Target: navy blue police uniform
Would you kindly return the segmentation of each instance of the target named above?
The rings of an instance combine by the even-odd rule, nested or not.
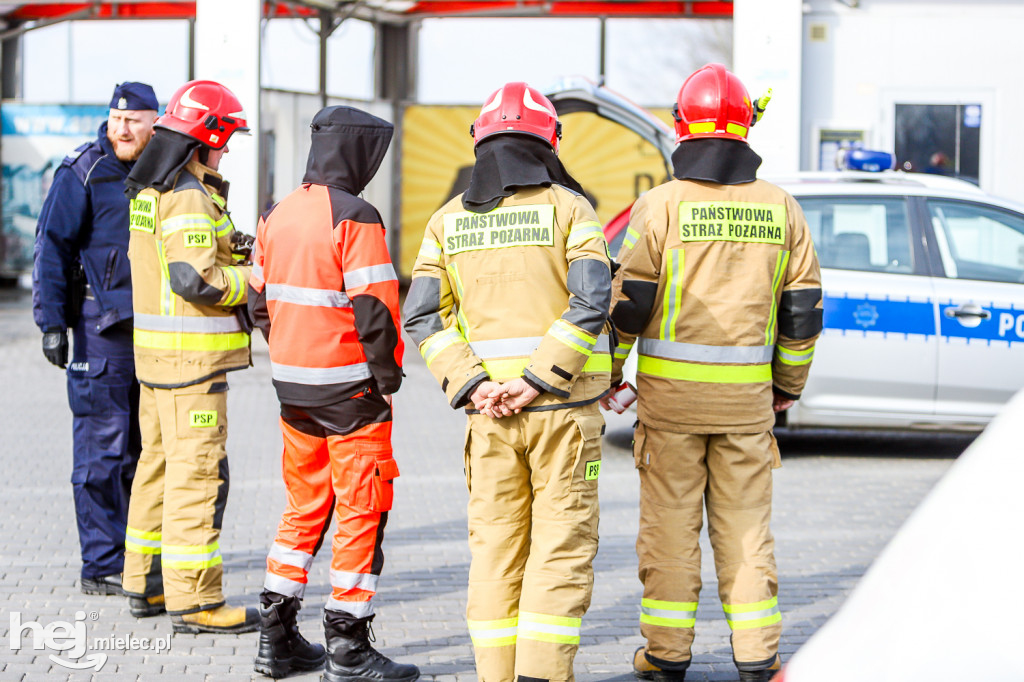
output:
[[[67,331],[70,327],[74,349],[67,370],[67,393],[73,417],[73,460],[72,481],[82,559],[82,590],[91,593],[119,593],[129,495],[141,445],[138,418],[139,386],[134,373],[131,276],[127,255],[129,202],[124,193],[124,181],[134,163],[119,161],[108,138],[106,122],[102,123],[96,140],[81,146],[61,162],[42,208],[36,234],[33,276],[33,319],[44,334],[44,352],[50,361],[61,366],[66,361]],[[111,109],[157,110],[158,105],[151,86],[126,82],[115,89]],[[53,355],[52,344],[63,343],[63,357]]]

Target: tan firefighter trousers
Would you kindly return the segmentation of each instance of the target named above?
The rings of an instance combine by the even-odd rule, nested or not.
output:
[[[140,423],[143,447],[133,484],[129,506],[123,586],[129,596],[152,596],[164,592],[168,614],[182,614],[215,608],[224,603],[222,588],[222,562],[219,537],[228,490],[228,470],[225,446],[227,435],[227,383],[224,374],[210,380],[182,388],[160,389],[142,386],[140,400]]]
[[[748,434],[688,434],[657,430],[641,423],[637,425],[633,453],[640,478],[640,522],[637,549],[643,592],[641,608],[641,632],[647,640],[646,653],[653,663],[667,669],[690,660],[698,598],[701,589],[699,537],[706,505],[710,539],[714,555],[719,594],[730,629],[734,660],[739,663],[772,663],[777,652],[781,631],[781,616],[777,603],[777,579],[773,538],[769,529],[772,495],[772,468],[781,464],[772,432]]]
[[[509,682],[521,676],[554,682],[573,680],[573,660],[580,641],[581,620],[590,603],[593,582],[592,561],[596,553],[598,537],[598,474],[600,470],[603,419],[595,405],[527,413],[496,419],[477,414],[468,417],[464,460],[470,494],[468,511],[471,558],[467,612],[468,627],[474,647],[478,678],[483,682]]]

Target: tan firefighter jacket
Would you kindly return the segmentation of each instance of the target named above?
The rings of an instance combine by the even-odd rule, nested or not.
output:
[[[691,180],[672,180],[649,191],[635,203],[619,259],[623,263],[614,280],[612,318],[621,338],[614,354],[613,384],[621,380],[622,363],[635,341],[638,353],[638,417],[646,424],[668,431],[698,433],[766,431],[773,426],[772,391],[795,400],[803,390],[822,322],[820,269],[806,222],[798,203],[784,190],[762,180],[730,186]]]
[[[149,387],[170,388],[198,383],[223,372],[247,367],[250,361],[249,338],[233,308],[245,305],[251,265],[235,265],[231,243],[234,228],[226,211],[225,200],[216,192],[222,183],[220,175],[192,159],[179,174],[172,190],[162,193],[148,187],[131,200],[129,253],[133,287],[135,361],[138,380]]]
[[[459,195],[446,204],[430,218],[413,273],[413,281],[405,304],[406,327],[453,407],[464,406],[477,385],[487,378],[502,382],[522,376],[542,393],[524,410],[553,409],[592,402],[608,390],[611,361],[607,322],[611,275],[606,243],[595,212],[585,198],[558,185],[524,189],[503,200],[496,209],[483,214],[464,211]]]

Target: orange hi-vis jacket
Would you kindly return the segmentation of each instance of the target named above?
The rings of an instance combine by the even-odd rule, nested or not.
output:
[[[163,192],[148,187],[131,200],[129,254],[133,282],[134,342],[137,377],[146,386],[166,389],[197,384],[224,372],[248,367],[250,363],[249,337],[234,310],[245,305],[250,266],[234,264],[231,239],[235,230],[226,210],[226,202],[220,193],[223,182],[220,175],[193,159],[178,175],[171,190]]]
[[[340,136],[338,149],[324,149],[321,168],[316,168],[317,148],[302,185],[260,218],[254,252],[254,268],[250,283],[250,312],[268,340],[274,385],[282,404],[311,407],[328,405],[371,389],[386,395],[396,392],[401,385],[403,344],[400,334],[398,282],[387,247],[381,218],[375,207],[354,195],[363,189],[378,165],[387,147],[348,150],[342,145],[358,143]],[[350,160],[358,155],[373,157],[356,171],[357,165],[347,166],[337,157],[346,154]]]

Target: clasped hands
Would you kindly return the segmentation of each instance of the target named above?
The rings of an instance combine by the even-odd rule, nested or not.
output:
[[[522,409],[538,396],[539,392],[521,377],[504,383],[492,381],[482,381],[469,396],[475,408],[482,414],[496,419],[520,413]]]

